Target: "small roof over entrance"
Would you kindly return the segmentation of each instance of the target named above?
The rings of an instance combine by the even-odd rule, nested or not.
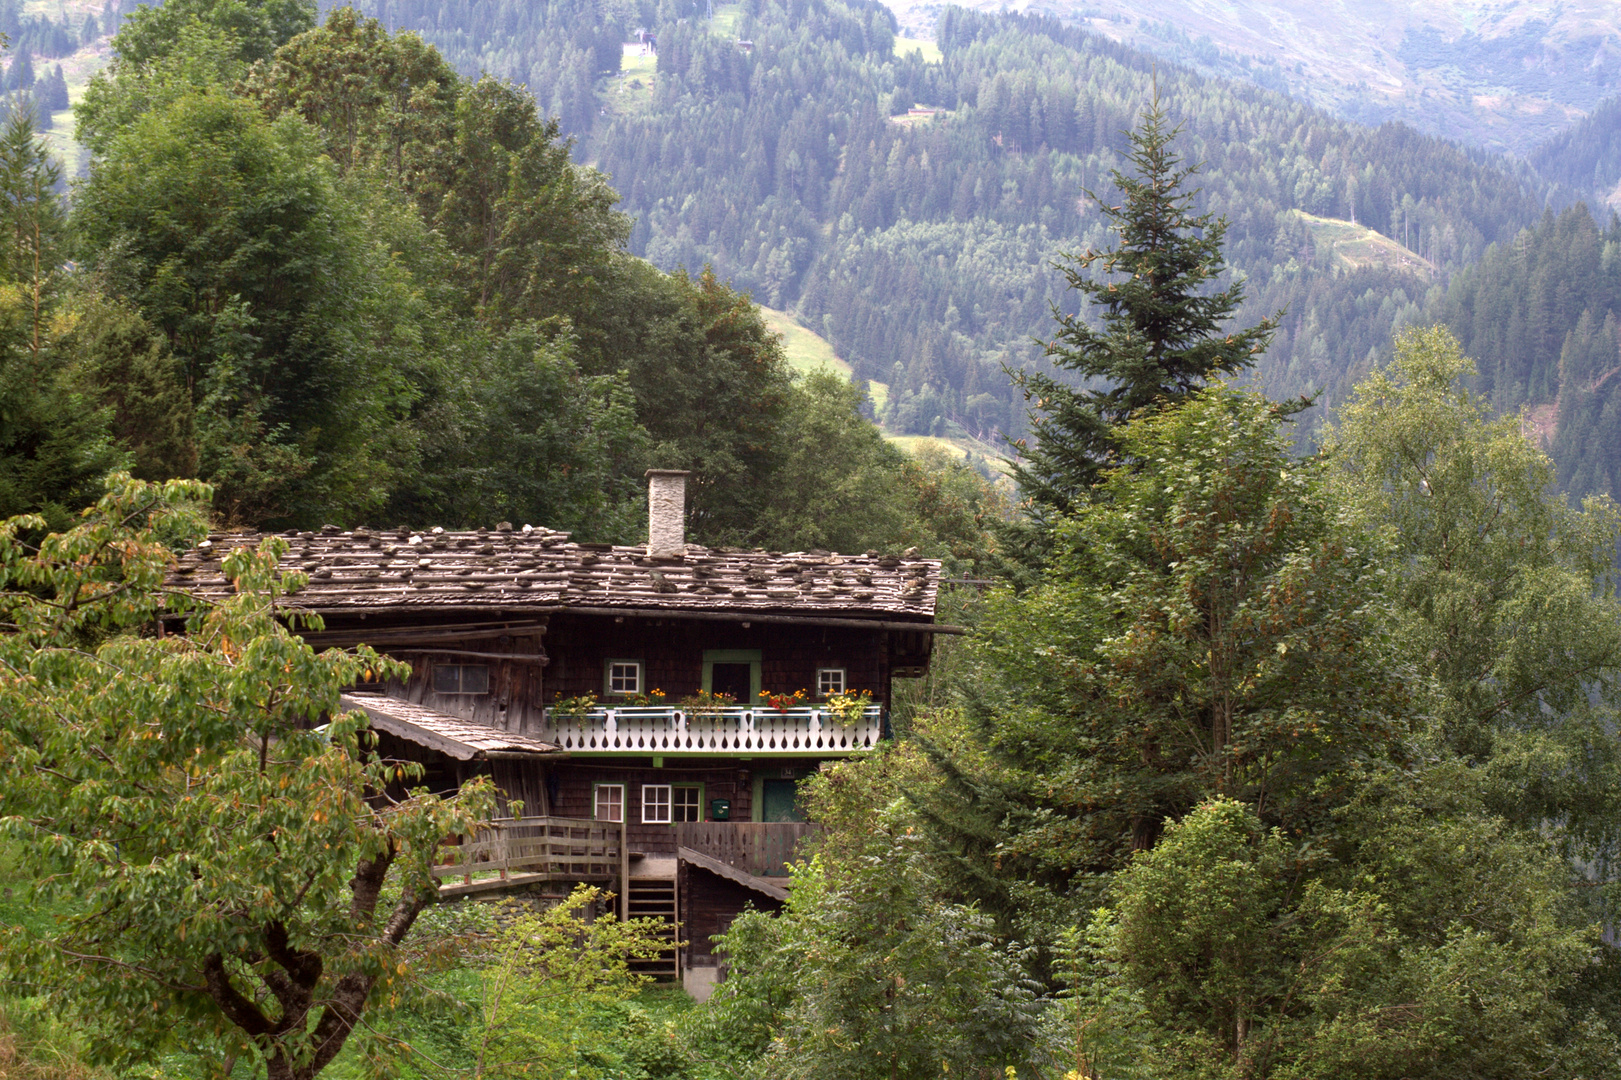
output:
[[[340,701],[343,709],[365,711],[374,728],[461,761],[477,759],[532,759],[567,756],[558,746],[471,722],[406,701],[376,694],[342,694]]]

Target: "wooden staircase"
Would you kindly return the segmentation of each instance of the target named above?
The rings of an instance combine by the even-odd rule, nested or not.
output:
[[[670,943],[669,948],[652,958],[630,961],[632,971],[662,980],[674,981],[679,978],[677,950],[676,946],[679,923],[676,882],[673,878],[631,877],[629,881],[628,900],[629,918],[654,919],[663,924],[662,936]]]

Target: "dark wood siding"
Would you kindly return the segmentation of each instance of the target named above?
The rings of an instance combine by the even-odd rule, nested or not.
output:
[[[367,640],[368,632],[393,639],[380,649],[412,666],[410,679],[388,684],[387,694],[454,716],[510,732],[544,738],[543,709],[557,698],[593,694],[603,699],[605,662],[611,659],[642,660],[646,689],[662,689],[672,704],[701,688],[705,650],[747,650],[761,653],[761,689],[774,692],[815,691],[817,668],[843,667],[848,689],[873,691],[875,701],[888,708],[891,671],[900,662],[924,660],[908,650],[902,658],[890,657],[893,649],[927,648],[927,635],[854,628],[732,623],[641,617],[588,616],[564,613],[551,616],[543,634],[531,622],[509,634],[487,631],[463,639],[424,623],[416,628],[431,641],[402,640],[412,628],[374,616],[367,622],[332,628],[324,637],[335,643]],[[490,669],[488,693],[444,694],[433,691],[432,670],[437,664],[484,664]]]
[[[645,824],[641,822],[641,787],[645,784],[703,784],[701,809],[707,821],[710,798],[728,798],[732,804],[732,820],[746,821],[751,811],[752,781],[745,777],[745,771],[735,766],[641,768],[564,762],[551,766],[556,776],[556,801],[553,813],[565,817],[590,818],[594,816],[594,788],[598,783],[618,783],[626,786],[626,807],[632,851],[655,856],[675,856],[677,846],[674,826],[670,824]]]
[[[685,956],[687,965],[702,967],[715,965],[715,947],[710,938],[728,929],[736,916],[748,908],[770,912],[781,911],[782,902],[698,867],[683,864],[680,873],[680,907],[683,914],[683,933],[686,944]]]

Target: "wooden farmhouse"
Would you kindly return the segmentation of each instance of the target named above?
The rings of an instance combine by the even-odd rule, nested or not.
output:
[[[685,472],[651,471],[649,544],[645,547],[580,544],[561,533],[525,526],[463,532],[327,528],[283,534],[291,545],[282,567],[308,573],[308,586],[282,603],[323,616],[324,630],[303,635],[315,647],[368,644],[411,665],[409,680],[355,687],[344,704],[368,713],[385,756],[422,763],[427,788],[449,792],[470,776],[490,775],[502,793],[505,816],[487,832],[446,849],[443,895],[521,888],[562,893],[575,881],[602,882],[614,890],[625,913],[664,919],[680,943],[655,968],[702,996],[716,978],[711,941],[747,905],[773,911],[786,897],[786,864],[806,831],[797,789],[823,762],[869,753],[886,736],[893,679],[923,674],[936,633],[958,631],[934,623],[940,564],[908,555],[797,553],[708,549],[683,542]],[[259,543],[260,535],[221,533],[178,561],[175,581],[204,596],[227,589],[219,561],[233,547]]]

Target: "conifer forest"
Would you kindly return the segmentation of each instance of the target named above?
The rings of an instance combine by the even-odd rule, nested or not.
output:
[[[1300,0],[1276,0],[1276,57],[1195,0],[1155,0],[1152,18],[1070,3],[1007,8],[825,0],[0,0],[0,1080],[453,1080],[1614,1080],[1621,1068],[1621,24],[1534,0],[1399,2],[1404,38],[1359,26],[1358,49],[1389,78],[1294,59],[1326,33]]]

